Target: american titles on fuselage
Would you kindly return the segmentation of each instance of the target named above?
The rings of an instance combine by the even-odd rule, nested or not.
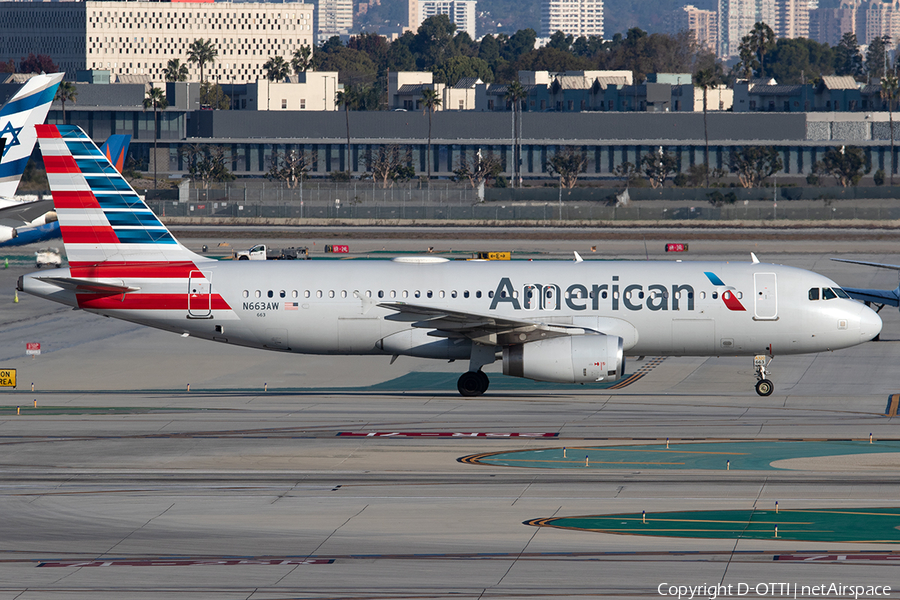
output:
[[[613,275],[611,284],[588,284],[574,283],[563,290],[558,284],[525,283],[519,294],[508,277],[502,278],[492,296],[490,310],[495,310],[502,306],[517,310],[562,310],[564,304],[567,309],[575,311],[600,310],[601,301],[609,303],[612,311],[622,310],[639,311],[646,308],[651,311],[682,310],[694,311],[695,290],[690,284],[673,284],[669,286],[661,284],[631,284],[625,285],[618,283],[619,277]]]

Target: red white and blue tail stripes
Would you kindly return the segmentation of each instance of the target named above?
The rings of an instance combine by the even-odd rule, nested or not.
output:
[[[93,265],[104,262],[155,262],[159,263],[205,261],[204,257],[195,254],[179,244],[105,156],[79,127],[71,126],[39,125],[36,128],[70,266]]]

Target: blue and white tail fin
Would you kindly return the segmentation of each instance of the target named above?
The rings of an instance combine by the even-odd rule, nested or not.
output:
[[[36,129],[69,263],[73,265],[95,265],[101,263],[179,263],[211,260],[192,252],[178,242],[85,133],[76,126],[37,125]]]
[[[32,153],[36,139],[35,126],[44,123],[64,73],[32,76],[22,87],[0,110],[0,136],[6,141],[0,160],[0,197],[12,197],[15,193],[28,161]]]

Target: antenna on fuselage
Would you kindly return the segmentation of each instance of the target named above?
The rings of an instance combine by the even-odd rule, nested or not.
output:
[[[752,252],[750,253],[751,257],[751,260],[753,264],[759,264],[760,262],[754,252]]]
[[[574,251],[574,259],[576,263],[578,263],[583,262],[583,258],[581,257],[577,251]]]

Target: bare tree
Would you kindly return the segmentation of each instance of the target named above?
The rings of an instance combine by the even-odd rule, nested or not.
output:
[[[561,187],[570,188],[574,187],[580,174],[586,171],[587,163],[587,157],[583,152],[577,151],[571,147],[565,147],[557,152],[548,160],[547,167],[549,173],[559,177]]]
[[[294,188],[301,183],[306,178],[308,173],[315,165],[317,161],[316,155],[312,153],[292,150],[283,154],[273,151],[272,156],[269,160],[270,164],[270,168],[266,176],[271,179],[285,182],[289,188]]]
[[[386,145],[380,147],[374,154],[370,153],[367,156],[367,167],[372,173],[374,181],[381,183],[383,188],[387,188],[395,181],[403,181],[412,178],[416,172],[409,164],[412,155],[409,150],[402,152],[398,145]]]
[[[472,187],[476,189],[482,184],[490,181],[496,178],[502,171],[502,165],[499,159],[493,156],[483,157],[480,151],[469,156],[461,156],[459,162],[459,166],[454,172],[458,180],[467,179]]]

